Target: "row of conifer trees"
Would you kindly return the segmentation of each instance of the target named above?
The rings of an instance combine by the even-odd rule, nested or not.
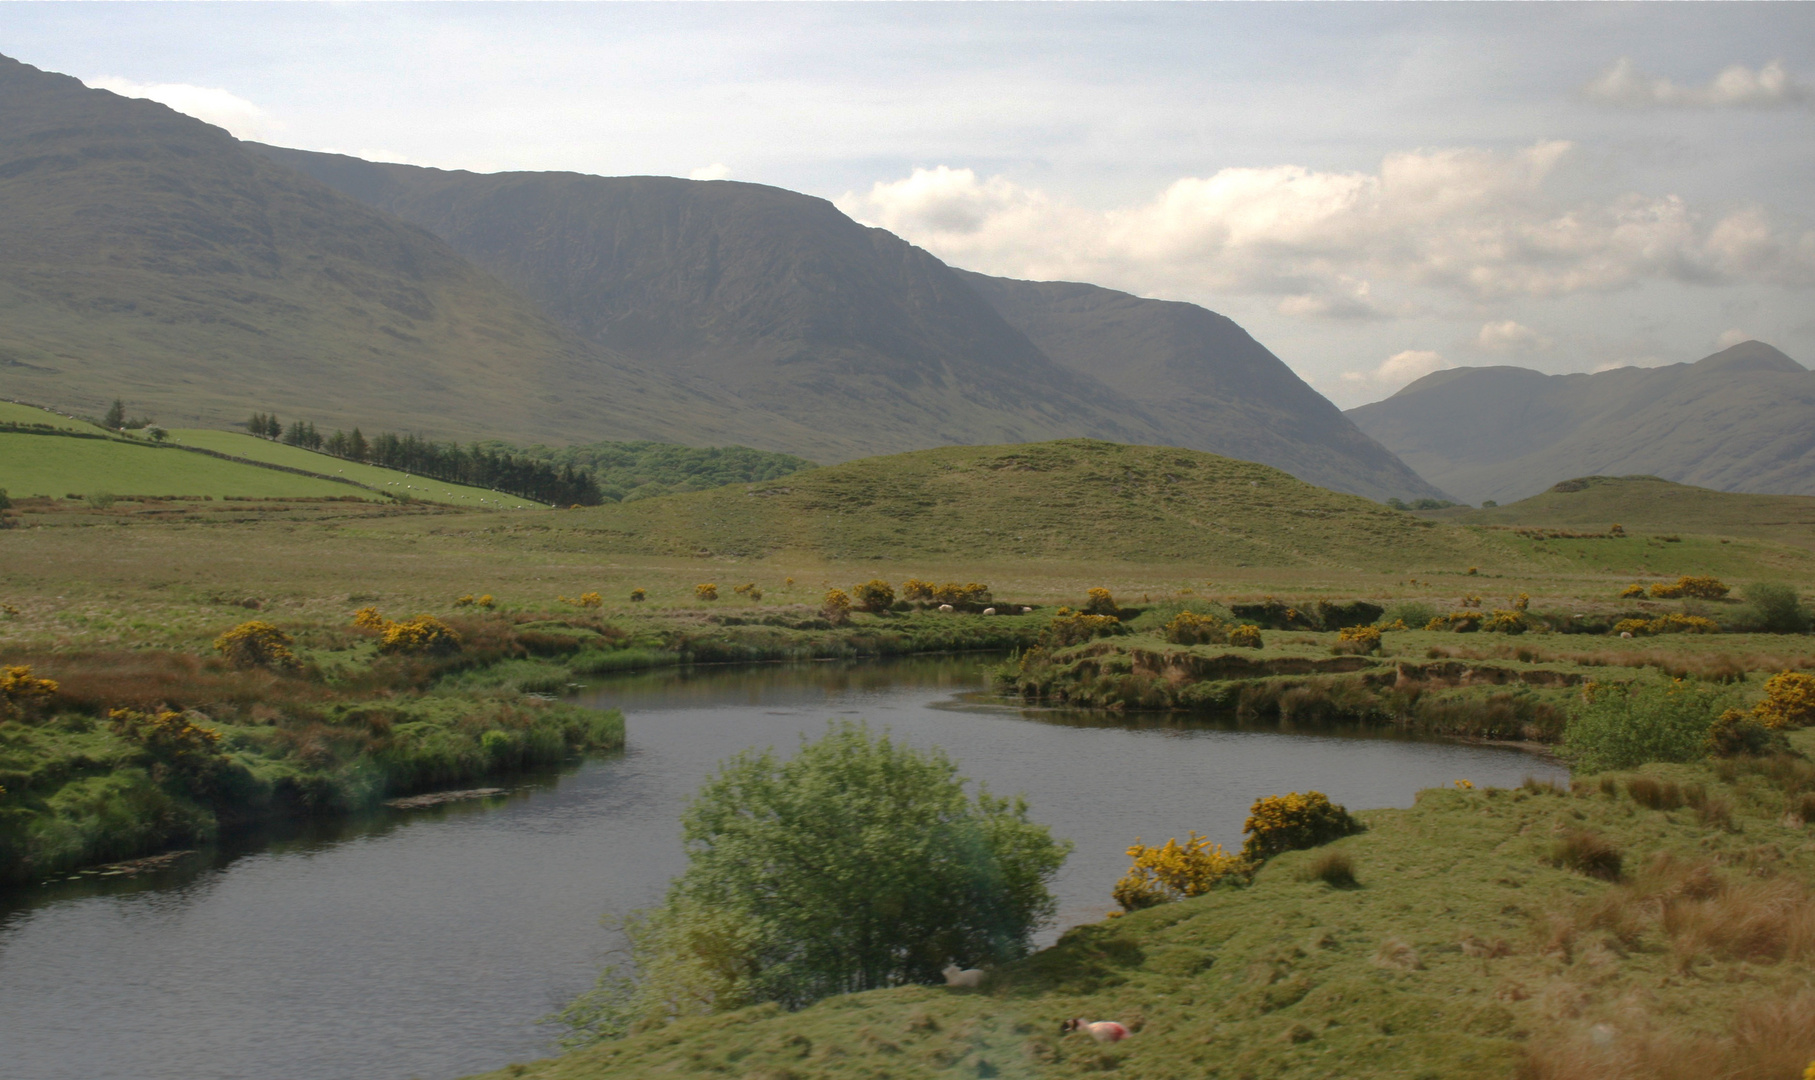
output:
[[[351,460],[394,469],[452,483],[489,489],[554,505],[596,505],[603,501],[600,488],[591,473],[569,465],[564,467],[474,445],[465,448],[454,442],[439,443],[410,434],[381,433],[367,438],[357,426],[349,433],[338,430],[324,437],[312,423],[294,419],[287,427],[273,414],[255,413],[246,424],[252,434]]]

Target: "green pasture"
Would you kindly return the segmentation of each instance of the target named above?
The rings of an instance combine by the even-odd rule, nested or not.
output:
[[[178,429],[171,432],[172,441],[252,460],[334,476],[341,476],[392,495],[406,496],[427,501],[481,509],[520,509],[540,506],[532,501],[484,489],[450,483],[347,460],[242,433],[205,429]]]
[[[358,487],[214,458],[173,448],[142,446],[120,441],[0,432],[0,485],[14,497],[112,494],[159,496],[186,495],[272,497],[315,497],[374,496]]]

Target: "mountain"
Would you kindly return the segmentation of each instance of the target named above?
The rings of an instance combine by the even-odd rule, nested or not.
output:
[[[1073,371],[1111,383],[1157,420],[1171,444],[1267,463],[1320,486],[1382,498],[1389,496],[1437,497],[1443,494],[1350,421],[1233,320],[1194,304],[1148,299],[1084,283],[1020,281],[961,272],[963,277],[1049,356]]]
[[[1626,368],[1590,374],[1550,375],[1517,367],[1454,368],[1423,377],[1387,399],[1347,411],[1354,423],[1435,484],[1469,502],[1515,500],[1541,492],[1560,480],[1592,474],[1644,474],[1721,491],[1815,495],[1815,374],[1766,343],[1747,341],[1693,363],[1654,368]]]
[[[343,156],[259,146],[270,158],[428,230],[533,299],[575,333],[694,383],[728,387],[745,403],[825,430],[825,446],[797,451],[826,460],[947,443],[990,443],[1074,435],[1192,447],[1273,464],[1313,483],[1373,496],[1441,494],[1348,423],[1334,407],[1231,321],[1194,305],[1147,300],[1087,285],[1009,281],[955,270],[886,231],[860,226],[824,200],[757,184],[551,173],[476,174],[370,162]]]
[[[98,413],[116,396],[167,426],[230,424],[259,408],[306,415],[319,424],[379,424],[446,436],[496,435],[529,439],[635,436],[693,441],[703,426],[733,423],[739,413],[729,396],[687,388],[577,336],[437,238],[252,152],[225,132],[149,101],[124,98],[0,56],[0,395]],[[770,424],[771,436],[807,436]]]

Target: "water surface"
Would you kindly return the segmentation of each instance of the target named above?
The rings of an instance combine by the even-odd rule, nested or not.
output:
[[[1528,774],[1562,779],[1563,770],[1513,750],[1347,732],[1284,733],[1023,710],[976,701],[983,662],[944,657],[868,664],[813,664],[671,671],[610,679],[580,693],[580,703],[625,710],[629,748],[562,772],[506,782],[515,789],[498,799],[305,828],[290,835],[255,837],[145,880],[90,879],[0,895],[0,1075],[21,1080],[444,1080],[548,1054],[553,1031],[534,1022],[589,985],[612,940],[599,918],[653,903],[682,866],[677,819],[685,801],[722,759],[747,747],[774,746],[785,753],[835,719],[862,719],[915,745],[945,747],[967,775],[999,793],[1026,792],[1034,818],[1077,846],[1056,883],[1061,926],[1102,917],[1134,837],[1156,842],[1196,829],[1234,849],[1248,805],[1257,796],[1316,788],[1352,808],[1409,806],[1416,790],[1465,778],[1477,784],[1515,785]]]

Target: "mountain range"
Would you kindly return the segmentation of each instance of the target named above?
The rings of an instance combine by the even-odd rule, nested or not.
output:
[[[1647,475],[1721,491],[1815,495],[1815,374],[1770,345],[1748,340],[1693,363],[1563,375],[1505,366],[1443,370],[1415,381],[1388,399],[1347,411],[1347,417],[1436,485],[1469,502],[1522,500],[1570,478],[1594,475]]]
[[[701,444],[737,443],[829,461],[938,445],[1018,442],[1072,436],[1196,448],[1271,464],[1313,483],[1377,498],[1439,494],[1231,321],[1194,305],[1153,301],[1086,285],[1011,281],[960,272],[890,233],[858,224],[824,200],[759,184],[549,173],[472,175],[252,145],[161,105],[84,87],[77,80],[0,57],[0,395],[95,412],[116,396],[166,424],[227,425],[258,409],[338,427],[361,423],[440,437],[586,442],[637,438]]]

